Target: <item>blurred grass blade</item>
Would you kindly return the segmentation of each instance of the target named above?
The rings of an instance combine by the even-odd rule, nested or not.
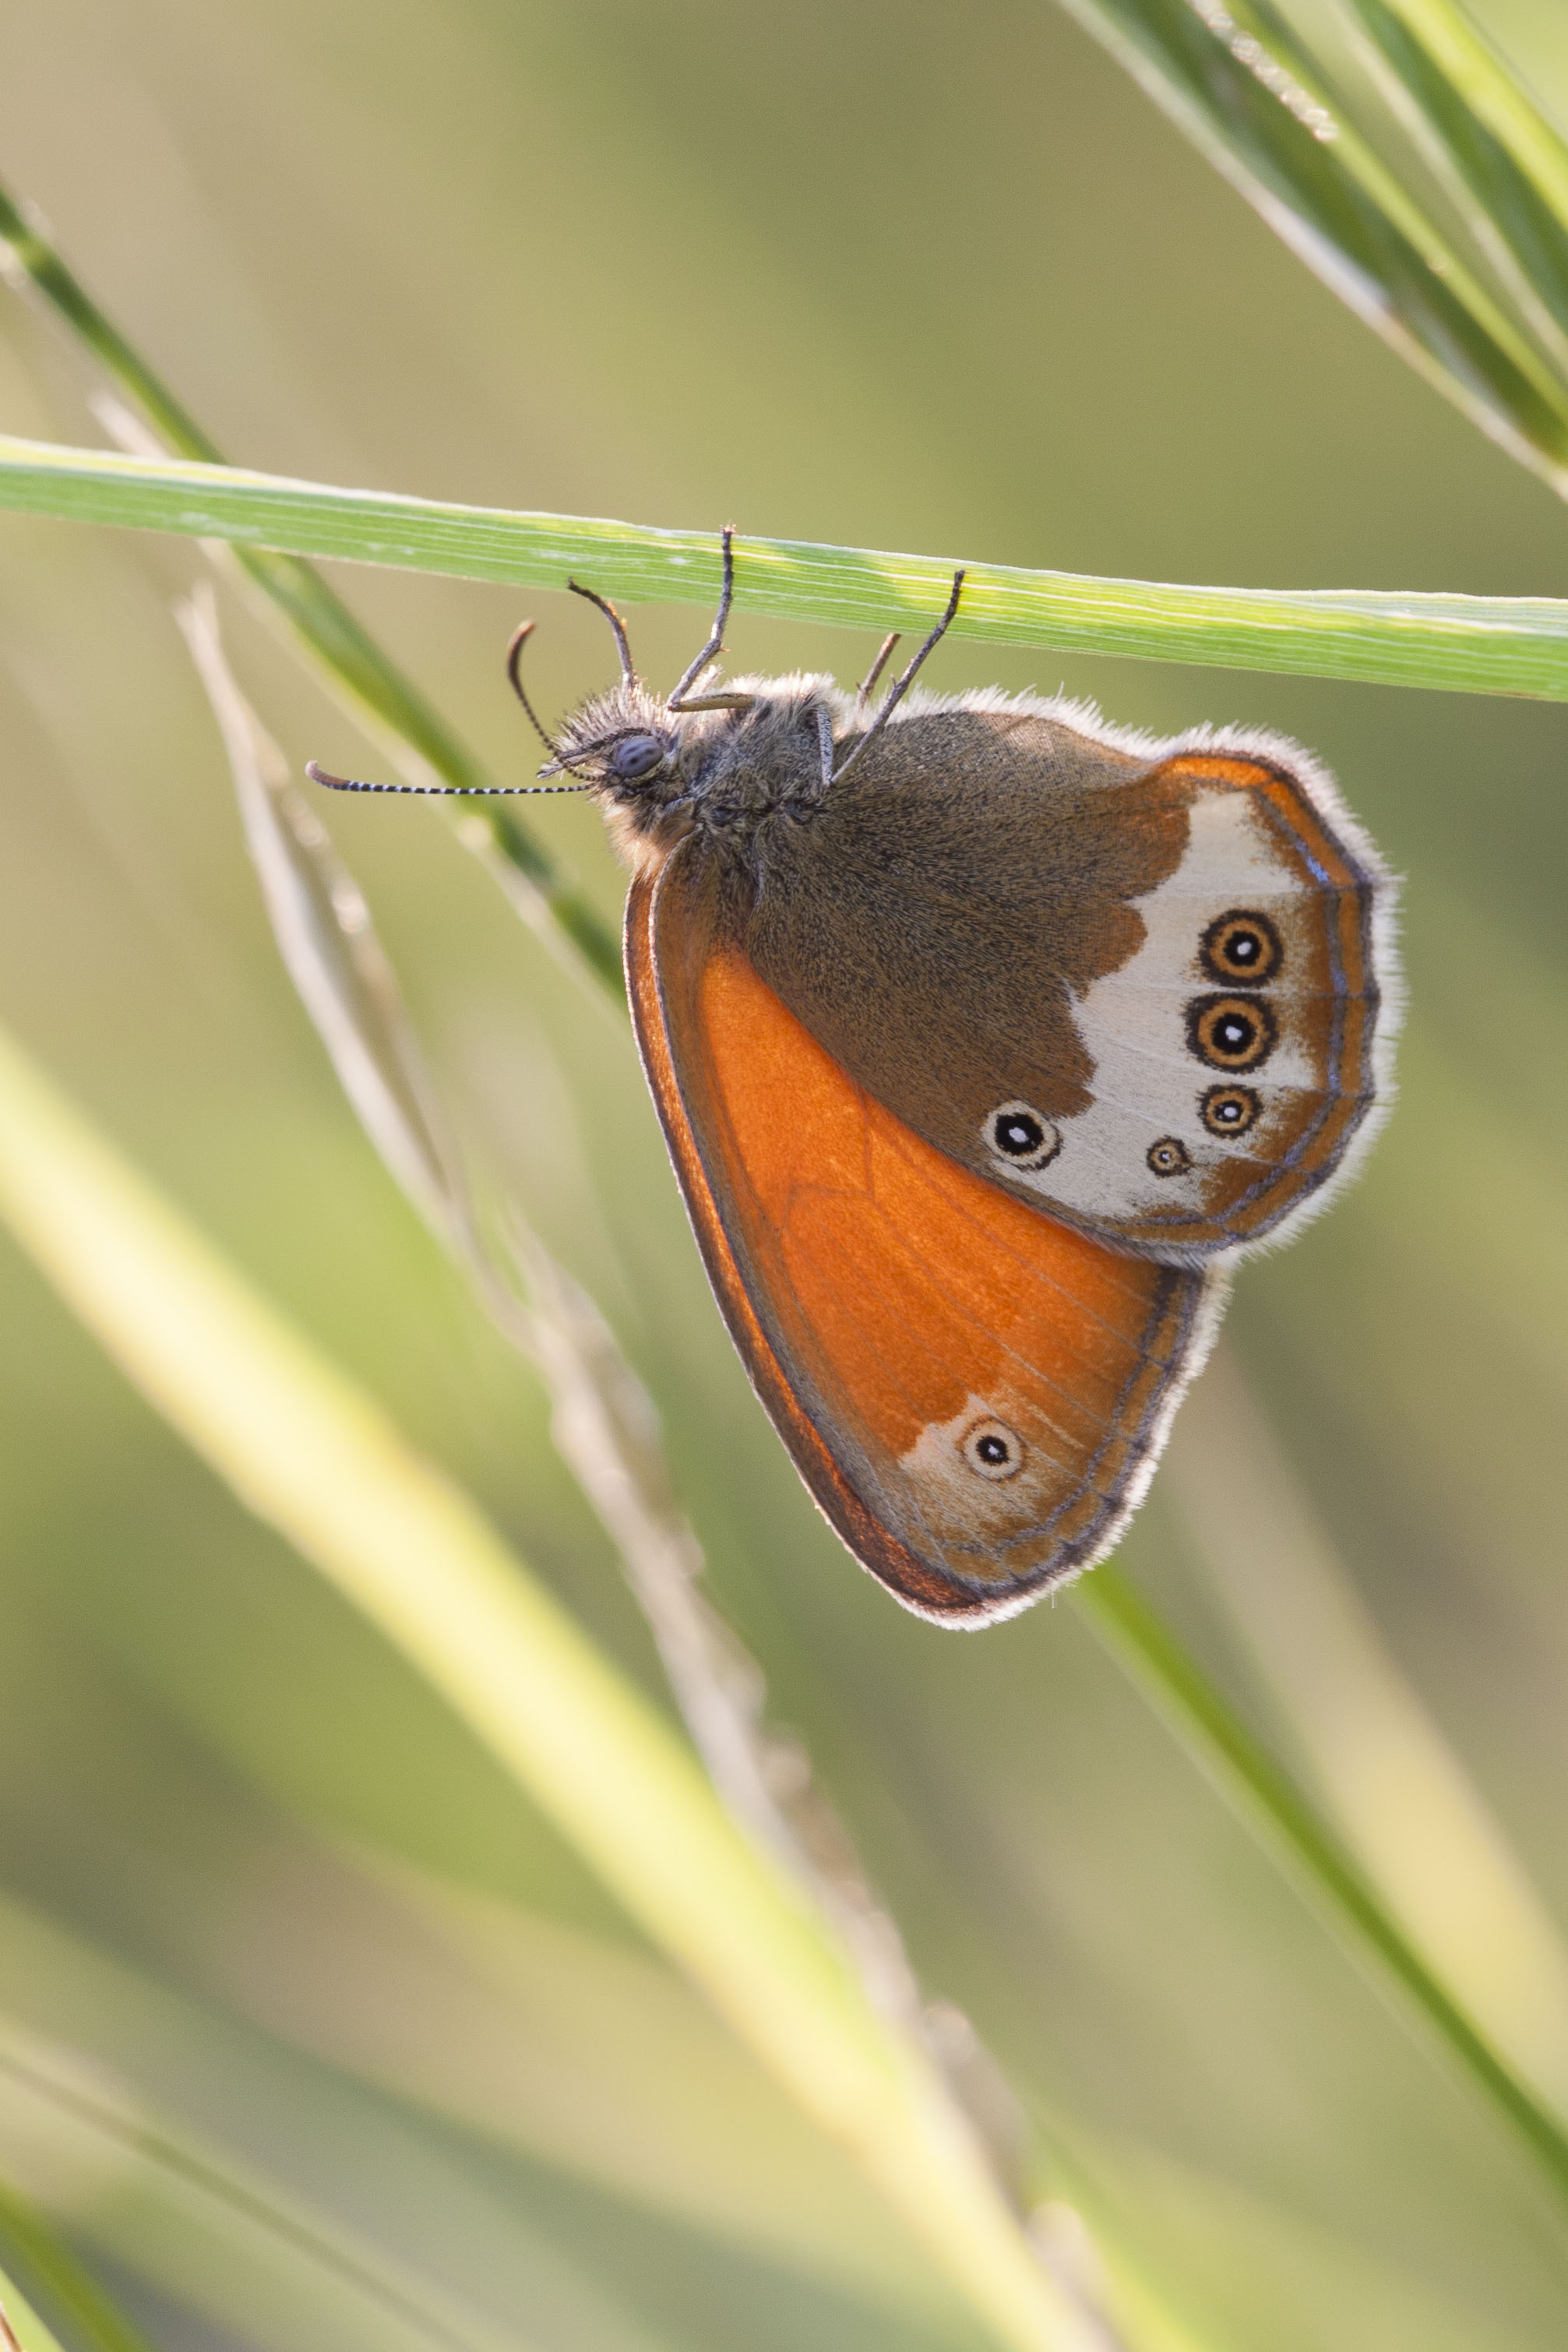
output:
[[[1568,228],[1568,142],[1500,58],[1470,15],[1452,0],[1352,0],[1359,11],[1399,19],[1450,88],[1461,97],[1475,122],[1484,127],[1521,176],[1530,183],[1560,227]]]
[[[720,560],[716,536],[609,520],[465,507],[389,493],[361,492],[180,460],[158,460],[0,437],[0,508],[74,520],[206,537],[471,578],[558,587],[575,571],[619,598],[706,603],[718,595]],[[970,563],[953,635],[959,637],[1450,689],[1568,698],[1568,601],[1360,591],[1283,592],[1169,585]],[[953,560],[749,538],[736,545],[739,610],[880,631],[892,621],[915,625],[940,612],[951,584]]]
[[[1037,2263],[928,2059],[872,2007],[852,1962],[793,1881],[736,1829],[689,1753],[532,1579],[466,1496],[405,1446],[377,1408],[259,1297],[84,1124],[10,1042],[0,1045],[0,1212],[83,1319],[163,1413],[254,1510],[296,1545],[407,1657],[587,1858],[646,1931],[704,1988],[730,2024],[811,2117],[846,2147],[967,2303],[993,2342],[1035,2352],[1092,2352],[1090,2326]]]
[[[1333,291],[1508,451],[1568,496],[1568,383],[1471,269],[1397,165],[1386,163],[1351,122],[1334,110],[1305,43],[1292,37],[1284,9],[1251,0],[1061,0],[1065,9],[1108,48],[1161,108]]]
[[[0,2023],[0,2150],[8,2170],[37,2170],[39,2189],[75,2233],[161,2292],[249,2340],[330,2342],[340,2352],[528,2352],[528,2345],[322,2215],[261,2174],[149,2112],[140,2096],[97,2063],[87,2064],[75,2053]],[[69,2308],[108,2334],[81,2336],[78,2352],[146,2352],[98,2298],[96,2305],[78,2287]]]
[[[261,606],[412,783],[447,783],[470,792],[496,782],[413,683],[393,665],[319,572],[293,554],[235,546],[231,555]],[[53,247],[40,218],[0,188],[0,258],[9,258],[14,279],[35,289],[126,398],[134,403],[162,445],[186,457],[222,465],[223,454],[98,307]],[[622,992],[620,946],[590,902],[516,811],[502,803],[469,800],[442,805],[466,845],[481,855],[532,927],[566,943],[612,994]]]
[[[150,2352],[149,2347],[38,2212],[8,2189],[0,2185],[0,2347],[6,2352]]]
[[[1560,376],[1568,362],[1568,147],[1450,0],[1344,0],[1401,89],[1425,136],[1423,144],[1467,194],[1478,236],[1507,269],[1521,303],[1554,355]]]
[[[0,2352],[63,2352],[63,2348],[5,2274],[0,2270]]]
[[[591,1297],[532,1240],[523,1240],[523,1260],[532,1304],[528,1318],[532,1354],[551,1389],[553,1440],[619,1550],[627,1579],[653,1634],[676,1702],[716,1786],[737,1819],[802,1880],[846,1942],[873,2006],[926,2049],[988,2156],[1009,2202],[1021,2209],[1024,2123],[1016,2096],[968,2019],[950,2002],[925,2003],[896,1921],[876,1897],[849,1833],[816,1779],[801,1743],[774,1734],[764,1718],[768,1686],[760,1668],[699,1588],[705,1559],[672,1488],[655,1409]]]
[[[47,1913],[0,1894],[0,2170],[110,2277],[141,2280],[165,2306],[177,2345],[200,2346],[191,2322],[199,2314],[223,2344],[274,2352],[331,2347],[334,2352],[676,2352],[678,2343],[626,2299],[522,2179],[460,2155],[450,2121],[434,2129],[396,2087],[371,2088],[355,2070],[303,2052],[289,2034],[289,1975],[309,1973],[312,1993],[352,2010],[362,2032],[381,1986],[380,2032],[405,2055],[428,2024],[397,1972],[413,1948],[383,1910],[374,1953],[357,1987],[332,1939],[344,1885],[321,1850],[285,1830],[294,1866],[309,1853],[309,1921],[291,1911],[279,1946],[258,1948],[251,1890],[277,1885],[278,1846],[250,1846],[244,1801],[226,1816],[248,1858],[229,1884],[242,1895],[246,1934],[211,1938],[211,1923],[149,1856],[149,1910],[162,1910],[174,1937],[149,1974]],[[703,2020],[738,2073],[758,2074],[703,2004]],[[503,2029],[500,2045],[474,2047],[475,2063],[518,2063]],[[515,2017],[537,1987],[526,1972],[508,1990]],[[883,2234],[907,2259],[907,2242],[890,2221]],[[674,1991],[669,1971],[649,1958],[643,1969]],[[798,2137],[821,2155],[821,2139],[800,2120]]]
[[[1180,1417],[1164,1465],[1161,1487],[1196,1538],[1202,1564],[1267,1685],[1312,1778],[1353,1850],[1415,1938],[1506,2057],[1568,2115],[1568,1955],[1539,1895],[1481,1796],[1393,1659],[1284,1460],[1230,1347],[1223,1340]],[[1267,1566],[1260,1569],[1257,1533],[1268,1529]]]
[[[1277,1763],[1265,1752],[1114,1565],[1108,1562],[1072,1588],[1079,1605],[1221,1795],[1251,1825],[1348,1947],[1428,2030],[1437,2043],[1504,2117],[1538,2161],[1560,2198],[1568,2199],[1568,2135],[1416,1950],[1372,1887]]]

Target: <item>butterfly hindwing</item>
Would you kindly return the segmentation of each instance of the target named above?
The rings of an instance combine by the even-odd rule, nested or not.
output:
[[[900,716],[778,856],[765,856],[742,938],[756,969],[840,1064],[917,1133],[982,1176],[1123,1249],[1191,1264],[1266,1237],[1322,1199],[1385,1097],[1388,884],[1374,854],[1309,756],[1274,739],[1219,738],[1185,747],[1151,746],[1034,698],[970,697]]]
[[[951,1624],[1003,1617],[1103,1554],[1140,1496],[1181,1389],[1197,1361],[1218,1307],[1218,1277],[1118,1253],[1019,1199],[925,1141],[842,1067],[761,979],[720,911],[719,880],[684,846],[634,880],[627,918],[627,972],[643,1055],[708,1272],[751,1376],[814,1496],[849,1547],[912,1609]]]

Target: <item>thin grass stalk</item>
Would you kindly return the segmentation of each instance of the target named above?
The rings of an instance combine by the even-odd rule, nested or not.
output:
[[[721,561],[716,535],[592,519],[467,507],[388,493],[356,491],[214,466],[143,457],[0,437],[0,508],[70,520],[149,530],[476,579],[559,589],[574,572],[620,599],[706,604],[718,594]],[[1170,585],[968,562],[954,637],[1449,689],[1568,699],[1568,602],[1346,590],[1295,593]],[[744,537],[737,541],[737,600],[739,610],[869,630],[927,624],[945,605],[955,567],[953,560]]]
[[[627,1582],[649,1622],[685,1723],[721,1796],[748,1830],[810,1884],[812,1869],[775,1799],[773,1767],[760,1733],[763,1677],[695,1591],[703,1557],[673,1491],[653,1406],[594,1303],[551,1259],[512,1201],[504,1205],[505,1255],[481,1219],[369,907],[311,804],[291,782],[288,764],[240,692],[225,658],[210,589],[174,613],[221,732],[253,862],[281,960],[362,1128],[399,1189],[462,1270],[495,1326],[544,1379],[552,1398],[555,1444],[617,1549]]]
[[[1416,1951],[1378,1895],[1287,1776],[1197,1669],[1158,1618],[1113,1563],[1104,1563],[1074,1588],[1075,1601],[1219,1793],[1252,1827],[1321,1915],[1385,1989],[1397,1992],[1405,2013],[1425,2028],[1428,2045],[1444,2051],[1530,2152],[1560,2198],[1568,2198],[1568,2135]]]
[[[396,667],[314,567],[288,553],[235,545],[229,552],[264,615],[283,633],[369,735],[395,761],[408,782],[423,785],[444,783],[472,794],[497,782],[414,684]],[[183,457],[222,465],[223,453],[86,291],[51,242],[40,216],[0,187],[0,258],[10,258],[12,281],[33,290],[141,415],[163,447]],[[618,941],[580,888],[517,810],[501,802],[467,798],[440,804],[466,846],[481,856],[533,928],[550,937],[615,997],[622,991]]]
[[[9,1040],[0,1043],[0,1214],[111,1356],[249,1508],[277,1529],[398,1648],[596,1870],[644,1930],[704,1989],[737,2034],[810,2117],[841,2143],[963,2297],[992,2342],[1026,2352],[1094,2352],[1092,2327],[1038,2264],[927,2056],[870,2003],[852,1961],[793,1880],[735,1827],[692,1756],[630,1684],[598,1654],[463,1492],[408,1448],[376,1405],[282,1318],[99,1137]]]

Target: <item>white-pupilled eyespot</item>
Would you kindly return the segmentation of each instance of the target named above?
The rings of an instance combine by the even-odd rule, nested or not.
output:
[[[1030,1104],[1019,1100],[1003,1104],[988,1115],[982,1126],[982,1139],[988,1152],[1006,1167],[1024,1173],[1046,1167],[1061,1148],[1060,1131]]]
[[[1002,1482],[1013,1476],[1022,1465],[1024,1451],[1023,1443],[1007,1424],[992,1417],[974,1423],[961,1438],[959,1449],[969,1468],[991,1482]]]

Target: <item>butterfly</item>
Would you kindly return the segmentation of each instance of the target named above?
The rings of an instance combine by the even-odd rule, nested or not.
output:
[[[721,604],[709,639],[667,698],[641,682],[615,608],[584,588],[613,629],[622,676],[549,734],[522,689],[519,630],[507,667],[551,759],[538,772],[594,794],[632,872],[624,923],[626,985],[644,1068],[714,1294],[756,1389],[813,1497],[850,1550],[908,1610],[942,1625],[972,1627],[1009,1617],[1090,1567],[1113,1546],[1148,1485],[1180,1397],[1215,1336],[1236,1257],[1287,1237],[1322,1206],[1361,1158],[1389,1103],[1395,960],[1389,876],[1319,762],[1271,733],[1204,730],[1166,742],[1105,724],[1082,704],[995,690],[935,696],[914,680],[959,608],[961,572],[944,614],[881,700],[873,699],[896,637],[852,697],[821,675],[716,679],[735,579],[727,531]]]

